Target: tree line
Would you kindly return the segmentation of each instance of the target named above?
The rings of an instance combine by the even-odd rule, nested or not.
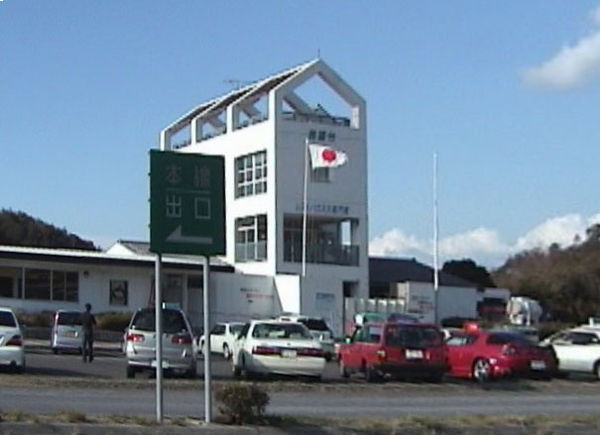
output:
[[[0,212],[0,245],[54,248],[65,248],[89,250],[99,250],[92,241],[85,240],[74,234],[69,233],[66,229],[61,229],[36,218],[30,216],[23,212],[17,212],[3,208]]]
[[[600,223],[587,229],[585,240],[578,240],[571,246],[563,248],[556,244],[545,250],[538,249],[525,251],[512,256],[499,268],[491,273],[496,286],[510,289],[514,295],[526,296],[539,300],[551,320],[575,323],[587,322],[590,316],[600,316]]]

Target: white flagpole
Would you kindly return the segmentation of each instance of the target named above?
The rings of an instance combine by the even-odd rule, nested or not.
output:
[[[307,234],[307,194],[308,174],[307,176],[308,168],[308,138],[305,139],[304,160],[304,169],[303,202],[303,219],[302,242],[302,277],[304,278],[306,274],[306,264]]]
[[[438,218],[437,187],[437,153],[434,151],[433,160],[433,257],[434,275],[433,279],[434,289],[434,303],[435,323],[437,324],[439,320],[438,317],[438,301],[439,279],[438,252],[438,231],[439,229]]]

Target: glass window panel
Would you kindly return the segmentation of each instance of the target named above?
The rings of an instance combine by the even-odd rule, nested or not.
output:
[[[50,295],[51,291],[50,286],[50,270],[34,269],[25,269],[25,295],[26,299],[31,299],[50,300]]]
[[[73,302],[78,302],[78,297],[79,275],[77,272],[67,272],[66,275],[65,300]]]
[[[66,273],[61,271],[52,271],[52,300],[65,300],[66,277]]]

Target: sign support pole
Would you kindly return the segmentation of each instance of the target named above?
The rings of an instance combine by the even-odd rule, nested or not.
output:
[[[156,343],[156,413],[157,423],[162,424],[163,420],[163,389],[162,382],[163,378],[162,359],[162,305],[161,282],[162,254],[158,253],[156,257],[155,268],[155,321]]]
[[[203,325],[205,341],[204,342],[204,367],[205,403],[205,423],[210,423],[212,415],[212,402],[211,373],[211,359],[210,336],[210,319],[209,276],[209,256],[204,256],[203,263],[203,302],[204,308]]]

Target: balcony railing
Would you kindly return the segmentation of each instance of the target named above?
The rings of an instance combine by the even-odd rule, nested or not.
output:
[[[349,127],[350,125],[350,120],[345,117],[339,117],[327,115],[317,114],[305,114],[293,112],[283,112],[283,119],[288,120],[304,122],[313,122],[317,123],[333,125]]]
[[[337,265],[350,266],[359,266],[359,246],[355,245],[339,245],[311,244],[307,246],[306,259],[308,263]],[[298,245],[289,245],[284,247],[284,261],[297,263],[302,262],[302,247]]]
[[[244,262],[265,261],[267,258],[267,245],[265,240],[260,242],[252,243],[236,243],[235,248],[235,262]]]

